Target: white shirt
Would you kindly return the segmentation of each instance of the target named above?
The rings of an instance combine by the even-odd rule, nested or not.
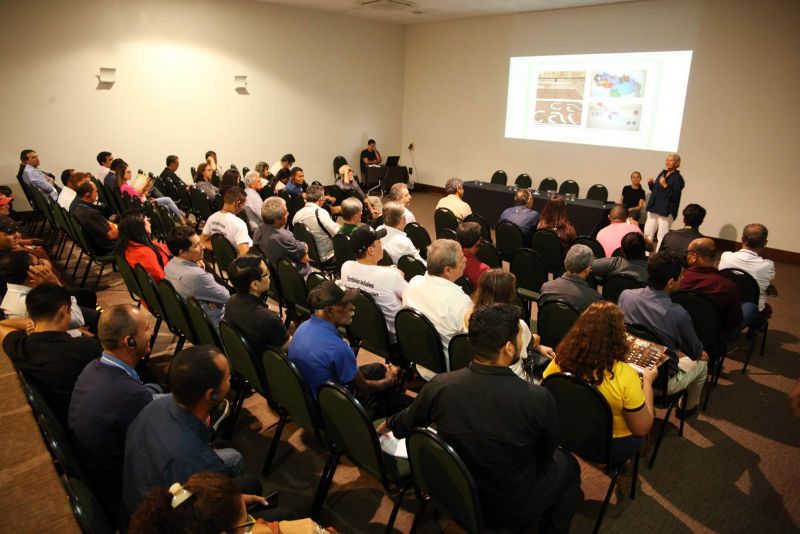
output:
[[[347,261],[341,267],[341,283],[348,288],[357,288],[371,295],[383,312],[392,341],[395,339],[395,316],[402,308],[402,295],[408,285],[401,271],[393,266],[377,266],[361,264],[356,261]]]
[[[76,197],[76,191],[68,187],[64,187],[59,194],[57,201],[58,204],[66,210],[69,210],[70,205]]]
[[[211,215],[208,219],[203,229],[203,235],[210,236],[214,234],[223,234],[235,248],[240,244],[244,243],[251,247],[253,243],[248,233],[248,228],[246,223],[237,216],[230,212],[224,211],[218,211]]]
[[[245,212],[247,216],[250,229],[254,231],[262,223],[261,214],[262,200],[259,194],[255,189],[246,186],[245,191],[246,195],[245,208]]]
[[[759,310],[763,310],[767,299],[767,288],[771,283],[775,276],[775,269],[773,261],[761,257],[755,251],[744,249],[734,252],[727,251],[722,253],[718,268],[721,270],[727,268],[737,268],[750,274],[757,281],[760,291],[758,306]]]
[[[528,346],[533,338],[528,324],[523,320],[521,318],[519,322],[522,333],[522,346],[520,354],[520,359],[509,367],[515,374],[526,381],[531,380],[525,372],[523,368],[523,362],[527,357]]]
[[[405,224],[415,223],[416,219],[412,212],[406,207],[404,207],[404,210]]]
[[[383,248],[396,266],[401,257],[405,255],[410,255],[421,262],[426,265],[425,261],[421,256],[419,250],[415,248],[413,244],[404,231],[383,225],[378,228],[385,228],[387,231],[387,235],[381,239]]]
[[[276,181],[275,184],[274,189],[276,194],[280,191],[284,189],[286,186],[286,184],[280,181]]]
[[[7,292],[0,305],[4,312],[7,318],[21,318],[26,319],[29,317],[26,307],[26,301],[27,295],[33,288],[19,284],[7,283]],[[73,337],[79,337],[83,334],[77,329],[85,325],[85,321],[81,310],[77,303],[75,297],[71,297],[71,306],[70,310],[71,316],[68,333]]]
[[[102,182],[102,181],[110,171],[110,168],[103,166],[102,165],[99,169],[97,176],[97,179]]]
[[[441,199],[437,204],[436,209],[442,208],[446,208],[453,212],[459,223],[467,216],[472,213],[471,207],[456,194],[450,194]]]
[[[466,332],[465,319],[466,315],[471,309],[473,304],[471,300],[458,285],[442,277],[427,274],[423,276],[415,276],[409,283],[403,294],[403,306],[407,308],[413,308],[427,317],[439,333],[442,342],[446,368],[449,372],[448,345],[451,338],[458,333]],[[426,381],[432,379],[435,373],[418,365],[417,370]]]
[[[309,202],[296,213],[293,219],[293,224],[301,223],[307,228],[314,238],[317,248],[321,260],[327,260],[333,256],[333,247],[332,236],[337,234],[340,229],[340,225],[334,222],[327,211],[323,209],[316,203]],[[317,213],[323,226],[327,232],[321,228],[317,220]]]

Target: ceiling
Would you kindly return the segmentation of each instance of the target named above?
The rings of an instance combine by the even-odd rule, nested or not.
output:
[[[531,11],[547,10],[585,6],[629,2],[635,0],[257,0],[268,3],[324,11],[350,16],[401,24],[408,24],[493,15],[510,14]]]

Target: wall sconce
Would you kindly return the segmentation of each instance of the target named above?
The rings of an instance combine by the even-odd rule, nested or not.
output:
[[[236,92],[241,95],[249,95],[247,88],[247,76],[242,75],[238,75],[234,77],[234,87]]]
[[[110,90],[115,83],[116,68],[104,68],[100,67],[100,73],[96,76],[98,80],[97,90]]]

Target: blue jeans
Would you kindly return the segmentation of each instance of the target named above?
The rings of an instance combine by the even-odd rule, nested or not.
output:
[[[179,209],[173,200],[169,197],[161,197],[153,199],[158,204],[168,209],[175,217],[179,219],[183,216]]]
[[[229,477],[234,478],[244,475],[244,463],[242,454],[238,451],[232,448],[220,448],[213,451],[222,459],[226,471]]]
[[[749,326],[757,317],[759,313],[758,307],[756,303],[748,302],[743,302],[741,305],[743,320],[741,324],[736,328],[727,332],[723,332],[722,339],[725,344],[731,343],[737,339],[742,330]]]

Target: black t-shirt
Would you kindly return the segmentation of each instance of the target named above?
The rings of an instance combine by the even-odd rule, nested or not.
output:
[[[73,388],[77,378],[87,364],[102,355],[102,347],[98,340],[92,337],[84,337],[74,338],[65,332],[35,332],[29,335],[21,331],[16,331],[8,334],[3,342],[3,349],[12,361],[16,369],[23,372],[33,385],[39,388],[48,405],[65,428],[67,427],[67,416]]]
[[[622,192],[623,202],[626,208],[630,209],[635,208],[639,205],[640,201],[645,199],[646,195],[644,189],[641,187],[635,190],[632,186],[628,185],[623,188]]]
[[[224,319],[238,327],[256,355],[261,355],[267,347],[280,348],[289,338],[288,331],[278,315],[266,307],[266,305],[253,295],[237,293],[232,296],[225,305]]]
[[[375,160],[377,157],[377,152],[371,152],[367,149],[363,149],[361,153],[360,158],[360,165],[362,177],[365,176],[367,164],[364,163],[364,158],[367,158],[369,160]]]
[[[84,201],[80,200],[73,207],[74,215],[85,231],[87,239],[89,239],[96,248],[99,253],[104,254],[113,253],[117,241],[108,239],[107,234],[109,230],[109,222],[97,207]]]

